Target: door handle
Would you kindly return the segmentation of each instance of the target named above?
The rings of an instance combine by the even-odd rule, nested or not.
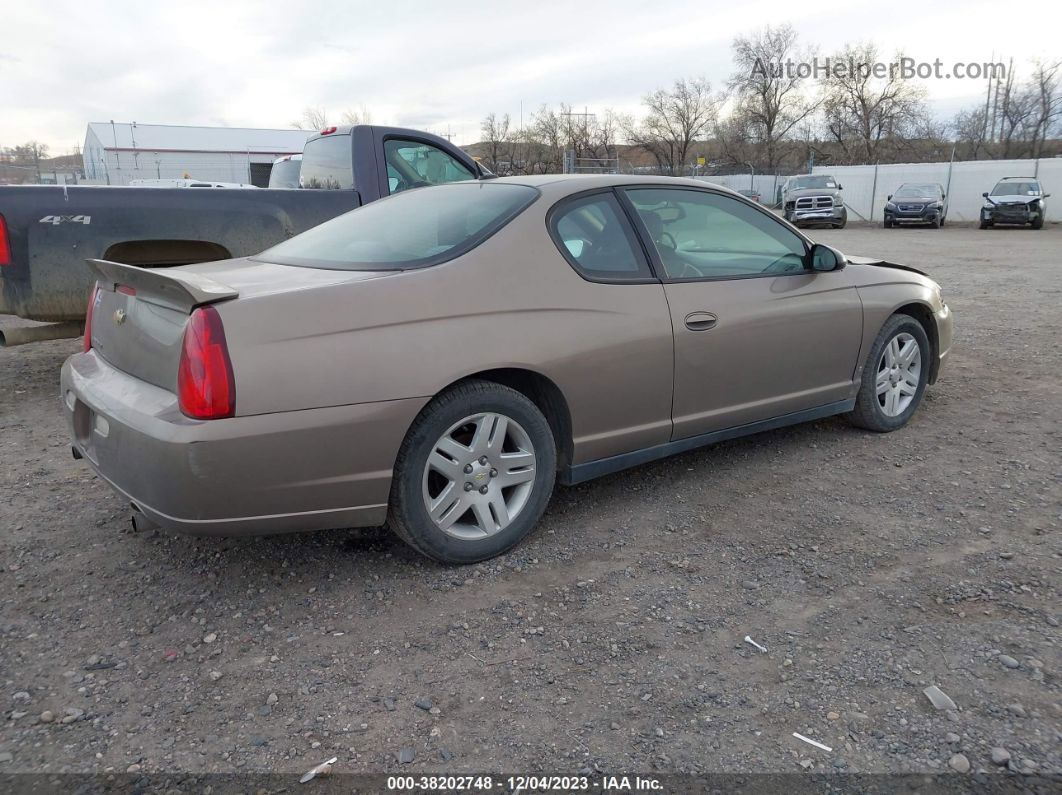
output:
[[[685,318],[685,324],[688,329],[694,331],[703,331],[708,330],[716,326],[718,320],[717,316],[709,312],[699,311],[688,314]]]

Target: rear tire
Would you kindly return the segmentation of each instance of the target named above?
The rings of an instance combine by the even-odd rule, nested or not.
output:
[[[881,433],[896,430],[906,425],[920,404],[927,385],[931,362],[932,350],[925,331],[919,322],[909,315],[895,314],[888,319],[877,336],[866,361],[854,409],[844,417],[857,427]]]
[[[503,554],[528,536],[549,503],[556,475],[556,445],[549,423],[534,403],[518,391],[490,381],[472,380],[440,394],[423,409],[407,433],[396,458],[389,505],[388,524],[397,535],[422,554],[447,564],[471,564]]]

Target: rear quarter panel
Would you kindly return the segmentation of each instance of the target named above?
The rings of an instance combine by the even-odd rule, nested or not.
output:
[[[397,273],[357,284],[298,291],[217,305],[224,320],[235,372],[238,414],[255,414],[327,406],[432,396],[463,377],[488,369],[521,368],[545,375],[559,387],[568,402],[573,427],[575,463],[664,442],[670,437],[673,364],[671,321],[661,284],[615,285],[592,283],[581,278],[560,255],[546,233],[544,216],[549,204],[544,197],[504,229],[464,257],[426,269]]]

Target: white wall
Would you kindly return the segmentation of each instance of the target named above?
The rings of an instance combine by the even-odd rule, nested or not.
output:
[[[814,167],[814,173],[829,174],[835,177],[843,187],[843,193],[853,221],[862,218],[878,223],[882,221],[884,205],[888,197],[904,182],[937,182],[944,186],[949,198],[948,220],[960,222],[977,221],[983,201],[982,193],[991,189],[1000,178],[1010,176],[1037,176],[1046,192],[1056,197],[1048,201],[1047,221],[1062,217],[1058,209],[1062,204],[1062,158],[1035,160],[958,161],[952,165],[949,187],[949,163],[894,164],[828,167]],[[875,168],[877,173],[875,188]]]
[[[111,185],[127,185],[132,179],[180,179],[187,175],[193,179],[242,183],[250,183],[249,163],[272,163],[279,155],[275,153],[222,153],[158,152],[143,151],[135,153],[123,151],[119,152],[94,147],[84,149],[87,176]]]

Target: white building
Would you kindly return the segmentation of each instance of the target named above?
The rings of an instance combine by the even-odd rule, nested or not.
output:
[[[191,179],[251,184],[267,187],[272,162],[279,156],[301,153],[306,139],[312,133],[307,131],[239,128],[218,128],[112,122],[88,124],[83,154],[85,177],[96,184],[126,185],[133,179]]]

